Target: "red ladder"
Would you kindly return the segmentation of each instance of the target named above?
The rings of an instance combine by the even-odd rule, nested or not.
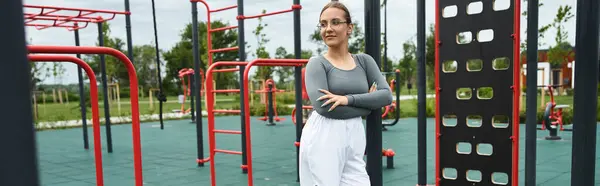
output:
[[[190,0],[190,2],[195,3],[200,2],[206,7],[207,11],[207,40],[208,66],[213,65],[213,53],[224,52],[238,50],[240,47],[234,47],[215,49],[212,48],[212,33],[215,32],[223,31],[237,28],[239,26],[231,26],[213,29],[211,29],[211,13],[214,13],[231,9],[239,7],[236,5],[234,5],[222,8],[211,10],[209,4],[204,0]],[[210,92],[204,90],[205,97],[210,94],[211,95],[215,93],[229,93],[240,92],[240,89],[230,89],[228,90],[213,90]],[[208,73],[217,72],[236,72],[240,70],[235,68],[231,68],[229,69],[216,69],[211,72],[207,72],[206,76],[208,76]],[[216,110],[213,112],[222,113],[240,113],[240,110]],[[210,84],[212,88],[212,78],[209,80],[199,82],[201,88],[199,89],[205,88],[207,84]],[[222,133],[235,134],[242,134],[238,131],[233,131],[217,130],[216,132]],[[212,154],[206,158],[202,159],[197,159],[197,163],[204,163],[210,161]],[[239,153],[231,151],[226,151],[225,153],[237,154]],[[200,78],[203,78],[202,74]],[[211,113],[209,111],[209,116]]]

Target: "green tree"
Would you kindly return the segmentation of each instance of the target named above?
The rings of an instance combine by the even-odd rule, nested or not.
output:
[[[572,50],[573,48],[571,44],[567,41],[568,37],[568,31],[564,28],[564,24],[568,22],[568,21],[575,16],[571,13],[572,7],[568,5],[560,6],[558,10],[555,18],[552,25],[556,30],[555,40],[556,44],[549,48],[548,55],[548,59],[552,68],[561,68],[562,64],[566,61],[566,58],[573,56]]]
[[[270,58],[270,55],[267,50],[265,45],[271,40],[267,39],[266,34],[262,31],[269,25],[267,24],[263,24],[263,22],[262,17],[258,19],[258,24],[256,28],[252,32],[256,37],[257,41],[257,45],[258,45],[253,56],[256,58]],[[262,79],[260,80],[272,79],[273,69],[273,67],[265,66],[259,66],[257,72],[256,70],[255,78]],[[266,10],[263,9],[262,14],[266,13]]]
[[[285,85],[289,83],[292,83],[292,80],[294,80],[294,68],[292,67],[285,67],[281,66],[283,67],[275,67],[274,71],[277,77],[278,77],[277,84],[281,86],[281,85]],[[275,58],[278,59],[295,59],[295,55],[292,53],[288,53],[286,49],[281,46],[276,49]],[[301,59],[308,59],[313,56],[313,54],[311,50],[302,50],[301,53]]]
[[[167,95],[175,95],[182,92],[181,81],[179,77],[178,78],[179,70],[185,68],[194,68],[193,61],[192,28],[192,23],[187,23],[181,32],[179,41],[169,50],[163,53],[165,64],[165,70],[166,74],[163,80],[163,87]],[[229,31],[224,31],[212,33],[212,48],[215,49],[238,46],[237,41],[237,31],[233,30],[227,30]],[[198,30],[199,46],[198,50],[200,57],[200,69],[205,72],[207,68],[207,42],[205,38],[207,38],[207,26],[206,22],[198,22]],[[237,75],[233,73],[215,73],[213,77],[216,83],[216,89],[222,89],[239,87]],[[238,57],[238,51],[227,51],[229,52],[213,53],[213,62],[224,61],[236,61]],[[211,22],[211,28],[218,28],[230,25],[219,20]],[[233,68],[231,67],[220,67],[223,68]]]
[[[416,71],[416,46],[414,42],[410,39],[403,43],[403,57],[401,58],[397,67],[401,71],[400,80],[399,79],[400,86],[404,86],[405,84],[410,83],[414,84],[415,79],[414,78]]]
[[[116,83],[129,85],[129,78],[128,73],[125,66],[121,61],[114,57],[109,55],[104,55],[105,61],[105,68],[107,80],[107,83]],[[125,54],[127,54],[126,50],[124,49],[126,44],[122,39],[118,38],[114,38],[110,37],[111,31],[109,22],[104,22],[102,27],[103,33],[103,46],[115,49]],[[85,55],[84,57],[94,71],[97,77],[97,81],[100,82],[102,81],[101,75],[100,62],[100,55]],[[95,45],[99,46],[98,40]],[[136,64],[134,61],[134,67]]]
[[[551,26],[551,24],[545,24],[547,25],[542,25],[538,30],[538,48],[546,44],[543,41],[544,35],[545,37],[545,33]],[[522,55],[526,55],[527,45],[527,39],[526,36],[524,42],[522,42],[520,46]],[[528,11],[525,9],[522,13],[526,20],[528,17]],[[538,8],[541,8],[544,4],[540,1],[538,3]],[[528,0],[523,0],[523,2],[521,2],[525,4],[528,3]],[[527,33],[527,30],[525,30],[525,33]]]

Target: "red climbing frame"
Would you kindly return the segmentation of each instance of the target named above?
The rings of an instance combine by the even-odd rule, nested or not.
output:
[[[125,66],[128,72],[130,83],[130,96],[132,120],[133,150],[135,185],[138,186],[142,186],[143,184],[142,164],[141,153],[140,125],[139,114],[138,80],[134,66],[127,56],[119,51],[111,48],[105,47],[68,46],[50,46],[30,45],[27,50],[31,53],[47,53],[70,54],[104,54],[113,56],[120,60]]]
[[[114,19],[117,14],[127,15],[131,12],[112,11],[106,10],[99,10],[76,8],[32,5],[24,5],[24,14],[25,26],[32,26],[39,30],[45,29],[51,27],[61,27],[69,29],[67,30],[72,30],[84,28],[90,23],[95,23],[102,22]],[[84,23],[84,26],[79,26],[78,23]]]
[[[215,91],[211,83],[207,83],[206,86],[206,100],[208,117],[209,149],[210,164],[211,174],[211,185],[216,186],[215,156],[216,153],[235,154],[241,155],[243,153],[239,151],[216,149],[215,133],[230,134],[241,134],[243,131],[225,130],[215,129],[214,113],[240,113],[240,110],[214,110],[214,97],[213,92]],[[297,66],[305,64],[309,61],[305,59],[257,59],[249,63],[247,62],[228,62],[224,61],[215,63],[211,65],[206,72],[206,80],[209,82],[213,80],[213,73],[216,69],[216,67],[225,66],[246,66],[246,70],[244,72],[244,86],[248,88],[248,77],[249,69],[253,66]],[[251,148],[249,104],[245,104],[245,122],[246,141],[247,165],[242,165],[242,168],[248,169],[248,185],[253,186],[252,165],[252,157]],[[247,89],[244,93],[244,97],[245,103],[249,102]],[[208,161],[208,158],[202,161]]]
[[[98,95],[97,84],[95,83],[90,83],[90,94],[92,114],[93,131],[94,139],[94,155],[96,170],[96,185],[100,186],[104,185],[103,175],[102,154],[100,127],[99,114]],[[28,55],[28,59],[33,62],[71,62],[76,64],[82,68],[86,73],[90,81],[91,82],[96,82],[96,77],[91,67],[87,63],[80,59],[73,56],[61,55]]]
[[[248,87],[249,81],[249,72],[252,66],[301,66],[307,63],[309,59],[257,59],[247,64],[244,73],[244,77],[243,81],[244,87]],[[247,150],[246,155],[247,153],[248,173],[248,185],[251,186],[253,185],[252,170],[252,152],[250,127],[251,125],[249,104],[245,104],[245,114],[246,144]],[[249,103],[249,91],[243,91],[244,96],[243,97],[245,103]],[[211,164],[211,171],[215,169],[213,168]],[[213,186],[215,183],[213,178]],[[214,172],[211,174],[214,175]]]

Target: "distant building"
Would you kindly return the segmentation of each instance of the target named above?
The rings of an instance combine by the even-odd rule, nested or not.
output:
[[[574,88],[573,80],[574,78],[574,70],[575,60],[574,55],[568,55],[571,57],[566,57],[560,68],[554,69],[550,69],[550,64],[548,58],[548,49],[538,50],[538,75],[537,73],[538,81],[538,86],[543,85],[543,86],[552,85],[564,85],[560,88]],[[527,57],[525,53],[522,52],[520,62],[522,64],[521,79],[522,85],[525,85],[527,77],[526,75],[527,61]],[[572,53],[575,53],[575,49],[573,47]]]

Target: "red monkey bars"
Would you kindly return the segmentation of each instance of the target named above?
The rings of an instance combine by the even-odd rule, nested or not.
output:
[[[28,49],[30,53],[49,53],[72,54],[104,54],[113,56],[120,60],[125,66],[128,72],[130,83],[130,96],[132,119],[133,150],[134,168],[135,182],[137,186],[143,185],[141,150],[140,127],[138,97],[138,81],[135,69],[132,63],[126,55],[114,49],[106,47],[91,47],[59,46],[35,46],[29,45]]]
[[[215,133],[234,134],[242,134],[242,131],[224,130],[219,130],[215,129],[214,113],[219,112],[225,112],[221,110],[214,110],[214,104],[213,85],[210,83],[206,83],[206,98],[208,117],[208,122],[210,154],[211,184],[212,186],[216,186],[215,165],[215,153],[238,154],[240,155],[244,152],[228,150],[216,149]],[[248,79],[249,69],[253,66],[300,66],[307,63],[308,59],[257,59],[249,63],[245,62],[218,62],[211,65],[206,72],[206,81],[212,81],[214,69],[219,66],[240,66],[245,65],[246,67],[244,73],[244,87],[248,87]],[[245,137],[246,141],[247,165],[242,165],[242,168],[248,169],[248,185],[253,186],[252,166],[252,162],[250,126],[250,119],[249,104],[244,104],[245,122]],[[249,95],[248,90],[243,91],[245,103],[249,103]],[[240,109],[233,112],[240,113]],[[207,159],[203,161],[209,160]]]
[[[98,92],[96,83],[90,83],[90,94],[92,114],[93,129],[94,141],[94,154],[96,170],[96,185],[100,186],[104,185],[103,176],[103,171],[101,145],[100,123],[99,118]],[[70,62],[74,63],[83,68],[89,78],[90,82],[96,82],[96,78],[94,73],[91,67],[87,63],[80,59],[73,56],[61,55],[29,55],[28,59],[33,62]]]
[[[33,26],[39,30],[51,27],[63,27],[72,30],[88,27],[87,26],[89,22],[96,23],[114,19],[117,14],[129,15],[130,12],[99,10],[76,8],[30,5],[24,5],[24,17],[26,26]],[[85,23],[85,25],[81,27],[76,23]]]

